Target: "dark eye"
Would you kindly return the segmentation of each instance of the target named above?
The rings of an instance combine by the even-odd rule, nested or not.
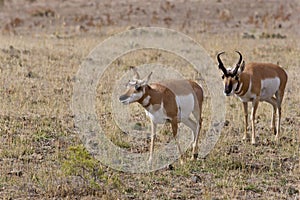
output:
[[[135,85],[135,90],[138,91],[142,88],[141,87],[140,85]]]
[[[226,78],[225,77],[224,73],[222,76],[222,79]]]

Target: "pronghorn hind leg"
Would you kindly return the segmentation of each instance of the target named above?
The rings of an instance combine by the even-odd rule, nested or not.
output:
[[[197,159],[198,155],[198,141],[199,137],[202,124],[202,120],[200,115],[200,119],[198,121],[196,131],[196,137],[194,139],[192,154],[192,160],[193,160]]]
[[[176,118],[174,118],[171,122],[172,131],[173,133],[173,137],[177,146],[180,156],[180,163],[183,164],[184,162],[182,158],[182,153],[179,142],[178,141],[176,137],[177,137],[178,127],[178,123]]]
[[[243,102],[244,118],[244,135],[242,139],[245,140],[248,138],[249,138],[249,134],[247,133],[248,121],[248,102]]]
[[[276,128],[277,132],[275,136],[275,141],[278,141],[280,132],[281,115],[281,105],[284,93],[282,93],[279,91],[278,91],[275,93],[277,106],[278,115],[277,126]]]
[[[273,106],[272,116],[271,123],[271,128],[273,131],[275,136],[277,132],[275,126],[276,115],[277,105],[277,99],[273,97],[269,98],[271,99],[264,100],[269,103]]]
[[[196,124],[196,129],[194,135],[195,135],[194,140],[192,147],[193,147],[192,152],[192,156],[191,160],[196,160],[198,157],[198,142],[200,133],[202,126],[202,107],[203,97],[203,93],[202,88],[201,90],[198,94],[197,103],[198,107],[196,106],[193,112],[194,118],[195,116]]]
[[[148,163],[151,163],[152,162],[154,147],[154,143],[156,131],[157,124],[155,124],[152,120],[151,122],[151,139],[150,150],[150,154],[149,158]]]
[[[193,160],[197,158],[198,154],[198,145],[197,147],[198,142],[199,134],[201,127],[201,120],[199,120],[199,123],[195,123],[191,118],[189,118],[181,121],[187,126],[192,129],[193,133],[193,140],[191,146],[192,144],[192,156],[191,160]]]
[[[275,141],[278,141],[280,132],[280,128],[281,118],[281,107],[279,107],[277,108],[278,112],[278,116],[277,125],[277,129],[276,127],[277,131],[275,132],[277,132],[275,136]]]
[[[256,144],[256,137],[255,122],[255,116],[256,112],[259,102],[259,98],[255,98],[257,99],[253,100],[252,105],[251,119],[252,129],[251,143],[254,144]]]

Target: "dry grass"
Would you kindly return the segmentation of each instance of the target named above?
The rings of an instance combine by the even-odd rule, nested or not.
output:
[[[228,98],[226,105],[228,125],[223,129],[221,138],[215,148],[206,159],[180,165],[175,162],[172,168],[145,174],[127,174],[110,169],[85,154],[74,128],[70,106],[72,93],[72,85],[81,61],[95,45],[103,39],[94,37],[77,37],[61,39],[54,37],[1,37],[0,47],[1,71],[0,81],[1,85],[0,136],[0,195],[3,199],[46,198],[86,198],[101,197],[105,199],[168,199],[172,198],[189,199],[248,199],[252,198],[267,199],[299,199],[299,116],[299,80],[296,76],[299,72],[299,56],[300,51],[296,45],[296,38],[247,40],[236,36],[226,37],[194,34],[194,38],[207,49],[211,50],[210,55],[214,56],[218,50],[232,51],[239,48],[243,53],[246,61],[253,60],[280,63],[290,75],[283,105],[282,130],[280,145],[275,145],[269,126],[272,107],[264,103],[259,106],[257,127],[259,134],[258,146],[254,146],[241,142],[243,127],[241,104],[236,98]],[[116,63],[120,65],[137,64],[153,59],[160,59],[161,64],[170,61],[167,56],[156,57],[158,52],[144,52]],[[145,141],[138,146],[130,138],[124,139],[120,131],[116,131],[109,134],[115,143],[138,152],[147,150],[149,144]],[[104,90],[101,85],[109,85],[109,78],[115,69],[112,67],[103,82],[98,87],[99,106],[98,116],[108,111],[102,110],[109,95],[108,87]],[[229,53],[223,62],[230,63],[235,62],[235,55]],[[110,122],[112,117],[109,112],[104,119],[100,117],[101,123],[105,124]],[[159,135],[161,143],[170,139],[169,135]],[[204,114],[207,122],[209,119],[209,107],[207,104]],[[186,76],[193,76],[193,71],[185,71]],[[204,131],[208,125],[204,122]],[[124,71],[118,71],[119,76]],[[107,130],[112,128],[109,124]]]
[[[0,1],[1,16],[0,55],[0,199],[7,199],[248,199],[300,199],[300,162],[299,158],[300,122],[300,82],[298,77],[300,64],[299,34],[298,27],[299,17],[298,13],[299,3],[295,1],[254,1],[192,1],[188,2],[156,1],[150,7],[147,1],[100,1],[95,2],[73,1],[52,1],[46,4],[39,1],[26,0],[22,1]],[[76,132],[71,105],[75,77],[81,62],[96,45],[113,34],[128,28],[150,25],[172,28],[186,33],[200,43],[214,59],[218,51],[226,51],[224,63],[232,64],[238,60],[233,50],[240,50],[244,56],[245,61],[278,62],[287,71],[289,78],[283,105],[281,140],[279,144],[275,144],[270,128],[271,114],[271,106],[265,103],[259,105],[257,119],[258,144],[254,146],[247,142],[241,142],[243,130],[243,117],[242,106],[238,99],[230,97],[222,109],[226,109],[226,125],[216,146],[205,159],[201,159],[181,165],[177,162],[162,170],[143,174],[135,174],[120,172],[103,165],[86,151]],[[189,79],[200,76],[187,63],[174,55],[155,50],[143,50],[122,56],[111,65],[102,77],[97,89],[97,113],[99,122],[104,128],[109,139],[119,146],[135,153],[147,152],[149,147],[149,138],[138,139],[124,134],[114,122],[111,107],[111,88],[115,87],[114,81],[122,76],[127,70],[129,65],[137,65],[156,62],[170,65]],[[143,128],[148,126],[148,120],[140,107],[132,105],[131,123]],[[207,129],[211,114],[209,91],[203,81],[206,96],[204,108],[203,134]],[[158,135],[156,148],[170,141],[171,137],[167,126]],[[215,65],[216,76],[222,76]],[[185,156],[191,156],[189,150]]]

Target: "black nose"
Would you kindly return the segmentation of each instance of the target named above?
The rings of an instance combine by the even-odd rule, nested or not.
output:
[[[119,101],[121,101],[121,102],[127,99],[129,97],[126,95],[122,95],[119,97]]]
[[[224,92],[227,96],[231,93],[232,87],[231,85],[226,85],[225,88]]]
[[[228,96],[230,93],[230,91],[226,90],[223,92]]]

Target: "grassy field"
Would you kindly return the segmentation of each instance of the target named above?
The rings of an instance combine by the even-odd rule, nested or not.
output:
[[[245,61],[254,61],[279,63],[287,72],[289,77],[283,104],[282,124],[280,142],[276,144],[270,127],[272,107],[268,104],[262,103],[258,107],[257,120],[258,144],[254,146],[241,140],[243,132],[243,115],[241,102],[233,97],[227,98],[223,109],[226,109],[226,125],[222,130],[221,137],[213,150],[206,158],[195,161],[188,161],[182,166],[178,161],[164,169],[149,173],[134,174],[117,171],[101,164],[86,151],[75,130],[71,105],[74,84],[77,72],[82,61],[96,45],[113,34],[125,30],[127,26],[107,26],[97,32],[82,32],[75,34],[64,34],[65,28],[55,26],[58,31],[50,33],[45,32],[31,36],[29,28],[27,34],[13,34],[1,33],[0,38],[0,178],[0,198],[5,199],[300,199],[300,162],[299,158],[300,120],[299,98],[300,94],[300,82],[298,78],[300,63],[299,35],[292,33],[286,34],[286,37],[272,36],[273,32],[254,31],[250,38],[236,32],[223,34],[213,32],[202,32],[195,29],[183,30],[205,48],[214,60],[218,51],[229,52],[223,62],[231,64],[237,61],[233,50],[239,50],[243,53]],[[97,90],[97,112],[100,124],[104,126],[110,139],[120,147],[129,149],[134,152],[148,152],[149,140],[138,144],[126,137],[117,127],[108,125],[113,119],[111,112],[107,111],[105,105],[109,103],[111,80],[119,71],[109,70]],[[185,64],[157,51],[147,51],[129,55],[112,65],[126,69],[127,63],[142,64],[149,62],[169,63],[173,60],[176,65]],[[204,112],[203,133],[207,130],[210,113],[209,91],[206,91],[207,95]],[[167,131],[158,135],[160,142],[169,141],[171,136]],[[183,71],[185,78],[194,78],[194,71]],[[226,11],[223,17],[222,12],[219,17],[226,22]],[[216,63],[216,76],[221,76]],[[139,119],[147,120],[142,113]],[[190,150],[183,156],[190,156]]]

